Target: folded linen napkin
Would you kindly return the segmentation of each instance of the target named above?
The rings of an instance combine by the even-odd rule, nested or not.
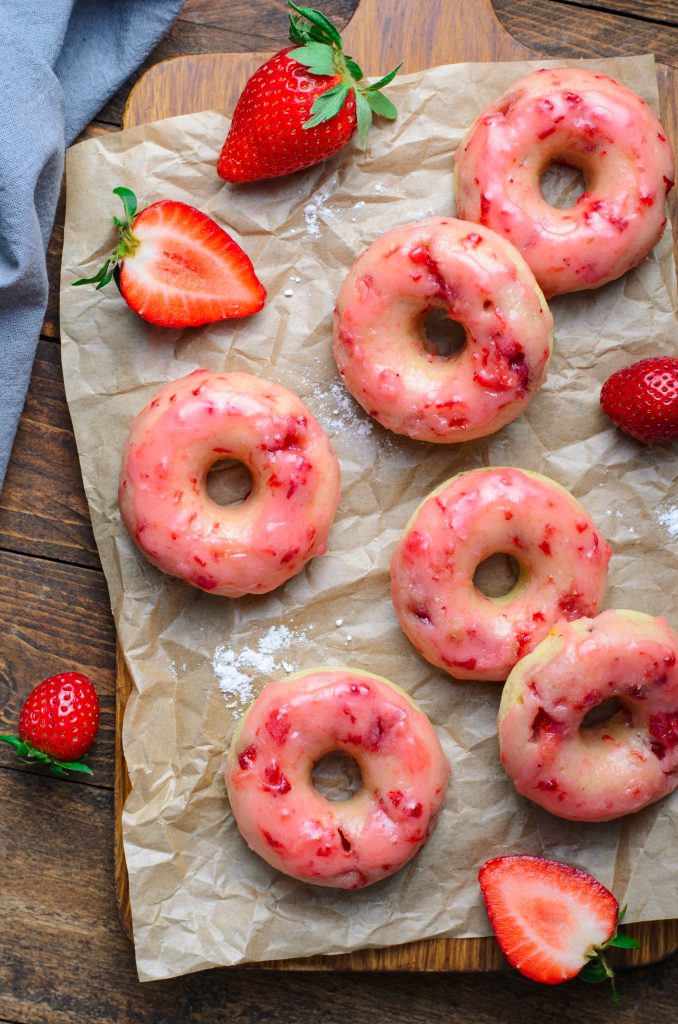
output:
[[[182,7],[183,0],[49,0],[0,0],[0,256],[0,488],[2,484],[25,396],[48,295],[45,251],[51,232],[62,177],[64,150],[154,47]]]

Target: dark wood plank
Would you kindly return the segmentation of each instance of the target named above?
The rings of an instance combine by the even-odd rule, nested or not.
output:
[[[138,984],[131,949],[118,925],[114,905],[110,835],[113,817],[111,792],[0,769],[0,804],[3,809],[0,849],[4,930],[3,954],[0,960],[0,1019],[21,1024],[144,1024],[295,1024],[404,1024],[494,1024],[519,1020],[524,1024],[565,1021],[571,1024],[673,1024],[678,996],[678,969],[660,965],[622,974],[619,983],[623,1002],[616,1009],[606,988],[574,983],[550,989],[538,986],[507,970],[488,976],[268,973],[251,970],[211,971],[159,984]]]
[[[656,22],[667,25],[678,25],[678,7],[674,0],[652,0],[648,3],[643,0],[560,0],[584,8],[603,10],[621,16]]]
[[[5,485],[0,495],[0,548],[17,552],[93,567],[100,565],[92,532],[72,428],[64,391],[59,347],[48,341],[40,341],[25,407],[21,419]]]
[[[493,0],[497,15],[506,29],[523,43],[547,55],[558,57],[566,55],[574,57],[610,56],[624,54],[654,53],[658,61],[675,66],[678,53],[678,27],[675,16],[676,4],[670,3],[674,11],[673,25],[637,18],[622,17],[605,10],[599,10],[597,1],[590,6],[556,0]],[[642,6],[647,13],[662,5],[653,3],[641,4],[633,0],[633,7]]]
[[[0,551],[0,633],[3,639],[0,648],[0,731],[15,733],[21,704],[32,688],[44,678],[62,671],[73,670],[84,672],[94,683],[101,702],[101,724],[99,733],[87,760],[95,773],[93,777],[78,775],[72,782],[111,788],[113,783],[114,699],[114,635],[106,586],[102,572]],[[10,746],[0,743],[0,765],[31,773],[35,771],[17,760]]]

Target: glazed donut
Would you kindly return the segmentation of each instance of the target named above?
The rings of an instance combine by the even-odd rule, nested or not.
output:
[[[402,630],[426,660],[458,679],[504,681],[518,660],[534,648],[559,618],[573,619],[597,613],[604,595],[610,549],[583,507],[563,488],[545,476],[512,468],[489,468],[460,473],[432,492],[411,517],[391,559],[392,599]],[[520,566],[519,578],[512,590],[501,598],[489,598],[476,588],[473,581],[476,566],[495,553],[511,554]]]
[[[633,813],[669,794],[678,784],[678,670],[676,663],[678,639],[663,619],[632,611],[607,610],[595,618],[558,623],[545,640],[514,668],[503,689],[498,722],[501,760],[517,791],[558,816],[572,820],[605,821]],[[612,717],[597,724],[582,725],[587,712],[614,697],[622,707]]]
[[[241,833],[252,850],[279,871],[311,884],[357,890],[395,873],[418,852],[430,834],[444,800],[449,768],[432,724],[403,691],[377,675],[340,668],[316,668],[267,685],[239,725],[226,760],[225,779],[232,811]],[[330,802],[312,785],[313,765],[334,749],[344,751],[357,761],[363,780],[362,788],[346,801]]]
[[[119,505],[124,523],[144,556],[159,569],[211,594],[233,597],[271,591],[299,572],[309,559],[326,551],[328,533],[339,501],[339,467],[334,451],[317,421],[298,397],[278,384],[244,373],[213,374],[205,370],[198,370],[165,386],[133,421],[125,448],[119,486]],[[225,458],[241,461],[252,473],[253,489],[244,502],[227,507],[215,503],[206,491],[208,469]]]
[[[457,215],[496,230],[520,250],[547,296],[598,287],[619,277],[647,256],[661,236],[665,225],[664,199],[674,183],[674,157],[660,120],[639,96],[607,76],[579,68],[540,69],[524,77],[478,117],[456,152],[455,168]],[[545,202],[539,185],[544,171],[553,162],[577,167],[583,174],[587,189],[570,209],[558,209]]]
[[[516,250],[493,232],[449,217],[410,224],[387,232],[370,245],[353,266],[339,292],[335,310],[334,356],[348,390],[373,418],[393,432],[429,442],[451,443],[484,436],[501,428],[522,412],[543,382],[552,343],[552,317],[531,272]],[[424,350],[424,315],[435,306],[443,309],[466,329],[466,345],[457,355],[445,358]]]

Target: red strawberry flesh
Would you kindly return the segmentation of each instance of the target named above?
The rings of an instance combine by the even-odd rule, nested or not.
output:
[[[511,964],[527,977],[546,984],[555,984],[576,977],[594,951],[612,937],[617,926],[619,908],[616,898],[591,876],[572,866],[538,857],[522,856],[504,856],[489,861],[480,869],[479,880],[491,924],[503,953]]]
[[[124,259],[120,273],[120,289],[127,303],[146,321],[166,327],[186,327],[249,315],[262,308],[267,293],[256,277],[250,259],[231,237],[207,215],[181,202],[163,200],[146,208],[134,220],[132,230],[139,244],[133,255]]]

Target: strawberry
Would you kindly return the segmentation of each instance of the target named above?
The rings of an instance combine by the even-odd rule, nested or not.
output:
[[[19,717],[19,738],[9,735],[0,735],[0,740],[13,746],[20,757],[29,763],[49,767],[53,774],[64,777],[68,770],[93,774],[91,769],[78,760],[90,747],[97,733],[99,721],[99,702],[95,689],[87,677],[78,672],[63,672],[46,679],[33,689],[24,702]]]
[[[613,974],[602,952],[609,947],[635,948],[638,944],[635,939],[617,933],[617,926],[623,915],[614,896],[593,877],[572,866],[534,856],[501,856],[486,862],[480,869],[479,882],[487,907],[489,919],[503,953],[511,964],[527,977],[546,984],[554,984],[579,976],[586,981],[602,981],[609,977],[613,987],[613,997],[617,998]]]
[[[113,277],[126,303],[146,321],[159,326],[179,328],[246,316],[259,311],[265,302],[266,292],[256,276],[250,259],[237,244],[216,222],[200,211],[179,201],[165,200],[154,203],[137,214],[137,200],[133,192],[125,188],[117,188],[112,191],[122,199],[126,219],[112,218],[119,235],[117,247],[95,276],[75,281],[74,285],[93,284],[102,289]]]
[[[290,16],[290,39],[294,46],[282,49],[260,67],[248,81],[236,105],[230,129],[217,164],[218,175],[230,183],[242,183],[285,175],[314,165],[335,154],[349,141],[357,129],[360,148],[364,149],[373,113],[388,119],[396,118],[396,107],[379,91],[394,78],[400,66],[372,85],[359,85],[364,74],[355,61],[343,52],[341,37],[333,24],[319,11],[289,1],[289,6],[302,17]]]
[[[646,442],[666,442],[678,439],[678,358],[654,357],[644,359],[614,373],[603,385],[600,396],[600,403],[603,410],[616,426],[636,439]]]

